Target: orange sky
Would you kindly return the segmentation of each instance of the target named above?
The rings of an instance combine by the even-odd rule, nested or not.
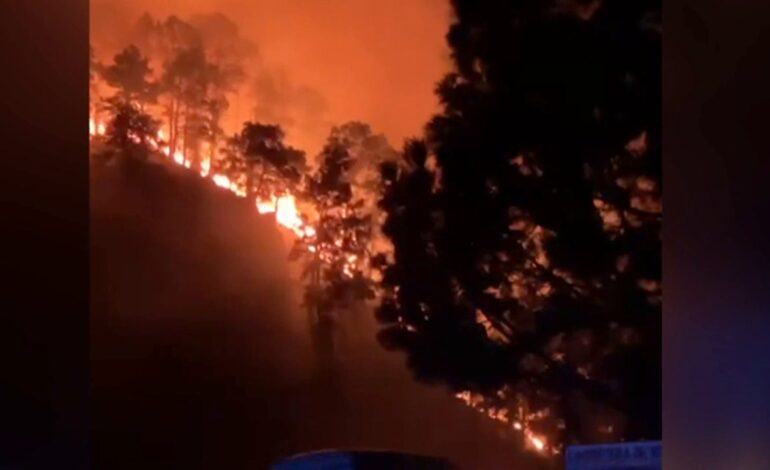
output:
[[[242,35],[256,42],[266,65],[276,71],[282,71],[293,89],[308,87],[323,98],[326,108],[301,130],[289,131],[289,139],[316,152],[331,124],[356,119],[369,122],[376,131],[384,132],[394,146],[399,147],[404,138],[421,132],[422,127],[436,108],[433,87],[449,67],[448,52],[444,38],[451,17],[447,0],[136,0],[92,0],[92,41],[98,49],[99,43],[117,42],[127,27],[145,10],[157,18],[173,13],[183,18],[189,14],[221,12],[239,24]],[[239,121],[251,118],[252,103],[238,103]]]

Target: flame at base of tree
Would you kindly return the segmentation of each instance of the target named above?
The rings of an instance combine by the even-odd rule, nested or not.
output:
[[[289,230],[297,239],[302,251],[317,261],[338,270],[339,276],[335,282],[351,282],[362,277],[364,266],[369,262],[365,257],[346,252],[344,248],[358,243],[357,234],[349,233],[337,226],[325,226],[319,220],[317,228],[307,223],[298,207],[295,194],[285,193],[255,198],[253,204],[259,214],[273,216],[277,224]],[[554,439],[549,439],[547,433],[537,430],[537,420],[547,413],[524,413],[520,405],[510,405],[511,399],[503,400],[503,392],[500,392],[500,402],[492,403],[481,395],[466,391],[455,395],[460,401],[500,424],[522,435],[527,448],[543,456],[554,456],[562,451]],[[144,139],[145,143],[170,163],[195,172],[203,178],[211,180],[213,184],[242,198],[247,198],[246,182],[242,174],[237,181],[225,174],[212,170],[211,158],[203,158],[196,169],[181,150],[172,151],[165,139],[165,133],[160,129],[155,136]],[[102,139],[107,133],[107,125],[92,118],[88,120],[91,140]],[[329,213],[340,212],[329,220],[355,218],[355,204],[350,203],[341,209],[330,210]],[[131,141],[138,144],[143,141],[138,136],[129,134]],[[376,279],[372,273],[365,273],[366,278]]]
[[[289,229],[296,234],[296,236],[302,238],[315,236],[315,229],[305,223],[297,207],[296,198],[290,194],[278,196],[273,195],[268,200],[257,198],[255,202],[257,209],[260,214],[275,214],[275,218],[277,223]]]
[[[271,196],[269,200],[255,199],[255,204],[259,214],[275,214],[275,219],[278,224],[288,229],[300,238],[315,236],[315,229],[305,223],[296,204],[296,198],[290,194],[276,196]],[[211,173],[211,159],[207,157],[201,160],[199,172],[200,176],[206,179],[210,179],[216,186],[230,191],[238,197],[246,197],[247,193],[243,185],[231,180],[228,176],[220,173]],[[192,163],[180,150],[176,150],[172,157],[170,148],[164,141],[164,132],[160,129],[155,138],[150,138],[147,142],[150,147],[165,156],[172,162],[187,169],[192,169]],[[107,131],[106,124],[91,116],[89,120],[89,136],[91,140],[105,136]],[[136,136],[129,136],[136,144],[141,140]]]
[[[550,444],[545,434],[534,431],[533,426],[538,420],[549,416],[548,409],[535,413],[525,413],[522,404],[514,404],[507,406],[500,403],[494,404],[482,395],[467,391],[454,394],[461,402],[508,429],[518,433],[524,438],[525,447],[544,455],[554,456],[560,454],[562,450],[560,446]],[[498,391],[498,397],[502,399],[507,398],[508,403],[512,402],[505,390]]]
[[[105,123],[96,120],[95,118],[91,117],[89,120],[89,137],[92,138],[96,136],[104,136],[106,133],[106,127]]]

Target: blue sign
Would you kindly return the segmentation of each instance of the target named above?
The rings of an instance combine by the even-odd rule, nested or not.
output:
[[[282,461],[273,465],[270,470],[355,470],[354,460],[351,454],[340,452],[320,452],[318,453],[306,454]]]
[[[566,470],[662,470],[662,461],[661,442],[657,441],[642,442],[611,444],[572,446],[568,447],[566,454]]]

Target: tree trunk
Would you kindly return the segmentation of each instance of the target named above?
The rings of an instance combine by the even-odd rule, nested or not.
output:
[[[215,131],[212,135],[210,142],[211,146],[209,154],[209,169],[213,168],[215,157],[217,153],[217,145],[218,141],[217,136]]]
[[[170,121],[169,126],[169,137],[170,155],[173,157],[176,151],[177,146],[178,132],[178,102],[176,98],[172,98],[171,109]]]
[[[184,162],[187,163],[188,159],[188,148],[189,114],[189,105],[185,102],[184,109],[184,121],[183,128],[182,147],[182,151]]]
[[[253,165],[247,164],[246,169],[246,192],[248,200],[253,200],[254,196],[254,170]]]
[[[262,164],[262,170],[261,172],[259,181],[256,192],[257,197],[261,197],[261,189],[263,185],[264,180],[267,168],[267,166],[264,161]]]

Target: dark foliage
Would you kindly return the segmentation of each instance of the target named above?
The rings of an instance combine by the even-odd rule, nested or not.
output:
[[[660,87],[660,3],[654,0],[554,1],[453,0],[456,18],[447,36],[456,68],[436,88],[444,109],[427,125],[426,142],[411,141],[404,150],[406,169],[386,164],[381,171],[386,190],[380,204],[388,215],[383,229],[396,249],[385,274],[386,294],[377,316],[386,325],[380,335],[384,346],[408,351],[410,365],[421,378],[447,382],[455,389],[479,392],[491,403],[505,401],[515,410],[529,410],[526,426],[551,436],[559,443],[627,439],[660,438],[661,204]]]
[[[153,102],[157,99],[158,89],[157,84],[150,80],[152,73],[148,58],[144,57],[136,46],[130,45],[115,56],[112,64],[105,66],[100,66],[101,76],[105,83],[117,90],[114,96],[124,102],[135,103],[142,107]]]
[[[249,195],[258,197],[265,200],[269,200],[271,196],[283,195],[288,193],[300,183],[302,173],[305,168],[305,153],[288,145],[284,141],[284,134],[281,126],[249,122],[245,122],[240,133],[230,138],[225,153],[226,157],[222,163],[224,172],[237,177],[240,173],[244,176],[246,183],[246,190]]]
[[[314,225],[314,234],[297,241],[292,256],[305,258],[308,283],[309,303],[322,304],[324,311],[350,307],[353,302],[369,299],[373,296],[372,284],[368,271],[369,248],[373,229],[372,215],[355,177],[361,159],[373,156],[361,151],[363,142],[367,142],[373,137],[368,126],[357,123],[350,123],[333,129],[319,156],[320,166],[316,173],[305,178],[305,186],[301,196],[313,206],[317,215]]]
[[[148,160],[150,156],[157,152],[157,144],[154,139],[157,134],[159,122],[144,112],[136,105],[130,102],[123,101],[117,97],[106,100],[105,108],[109,115],[109,120],[104,137],[99,137],[96,142],[92,142],[92,149],[97,161],[105,162],[119,156],[126,159],[135,161],[139,160],[144,161]]]

